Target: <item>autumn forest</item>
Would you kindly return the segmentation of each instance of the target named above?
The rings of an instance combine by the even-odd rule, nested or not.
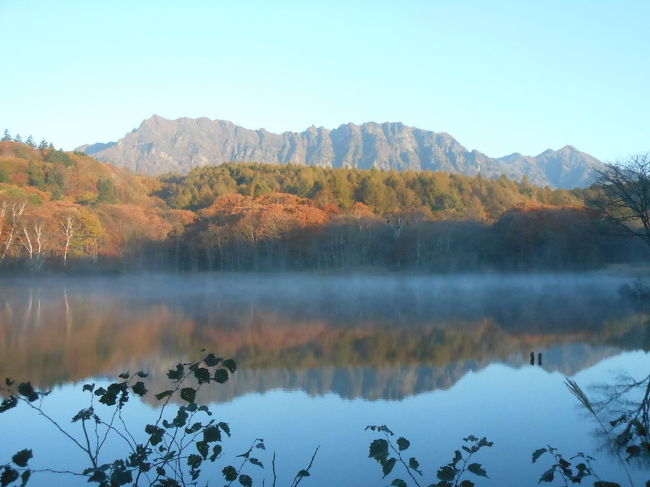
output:
[[[648,258],[643,244],[622,236],[602,218],[591,203],[599,198],[600,188],[566,190],[536,187],[525,179],[519,182],[506,178],[490,179],[437,172],[405,172],[244,163],[196,168],[186,175],[141,176],[98,161],[80,152],[62,152],[45,143],[38,145],[7,140],[0,142],[0,271],[80,272],[146,270],[198,271],[209,270],[405,270],[446,272],[457,271],[566,269],[590,269]]]

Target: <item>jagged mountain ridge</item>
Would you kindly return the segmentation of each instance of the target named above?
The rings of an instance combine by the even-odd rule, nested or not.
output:
[[[516,153],[500,158],[491,158],[476,150],[469,151],[450,135],[410,127],[400,123],[378,123],[370,122],[359,125],[349,123],[332,130],[312,126],[302,132],[271,133],[263,129],[252,130],[221,120],[181,118],[172,121],[155,115],[118,141],[81,146],[77,149],[104,161],[145,174],[160,174],[168,172],[186,173],[197,166],[216,165],[227,162],[251,162],[285,164],[304,164],[318,166],[368,169],[421,170],[443,171],[468,175],[481,175],[491,178],[503,175],[518,181],[525,176],[533,183],[542,186],[569,188],[586,186],[591,183],[593,170],[603,163],[570,145],[556,151],[548,150],[534,157]]]

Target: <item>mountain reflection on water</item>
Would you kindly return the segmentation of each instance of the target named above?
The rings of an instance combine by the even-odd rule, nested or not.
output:
[[[616,290],[626,279],[601,275],[485,276],[412,276],[252,275],[205,274],[189,276],[152,275],[129,277],[20,279],[3,280],[0,298],[0,375],[30,380],[42,389],[91,377],[113,376],[124,370],[151,370],[154,389],[165,387],[164,372],[176,362],[196,357],[202,348],[237,359],[239,370],[231,383],[208,390],[202,400],[230,400],[248,392],[298,388],[314,395],[333,392],[345,398],[394,399],[452,386],[467,373],[497,362],[516,367],[529,366],[529,352],[543,352],[545,369],[571,375],[623,350],[646,350],[650,347],[649,316],[623,304]]]

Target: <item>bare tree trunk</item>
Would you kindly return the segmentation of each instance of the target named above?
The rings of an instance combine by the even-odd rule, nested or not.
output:
[[[45,256],[44,249],[43,223],[39,222],[34,224],[34,231],[36,239],[36,270],[40,270],[44,262]]]
[[[2,255],[0,257],[0,262],[5,260],[8,253],[12,246],[14,239],[16,235],[19,222],[26,205],[27,204],[23,202],[21,205],[13,204],[10,210],[10,215],[11,219],[9,233],[6,241],[4,247]]]
[[[3,201],[1,205],[0,206],[0,238],[2,237],[3,229],[4,229],[5,217],[7,212],[8,206],[6,201]]]
[[[25,226],[23,226],[24,239],[22,239],[22,244],[29,256],[30,266],[33,270],[40,270],[44,261],[44,246],[43,225],[40,221],[33,224],[33,235],[30,236],[29,229]]]
[[[33,248],[32,240],[26,227],[23,227],[23,232],[25,237],[22,241],[22,245],[26,250],[27,251],[30,262],[30,266],[33,267],[34,247]]]
[[[65,267],[67,264],[67,257],[71,241],[75,234],[75,228],[76,222],[75,218],[70,215],[68,215],[65,220],[65,221],[60,223],[64,236],[65,241],[64,244],[63,263]]]

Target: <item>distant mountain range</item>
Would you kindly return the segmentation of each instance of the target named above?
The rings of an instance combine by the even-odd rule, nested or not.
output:
[[[589,186],[594,169],[602,165],[597,159],[568,145],[556,151],[549,149],[534,157],[515,153],[499,158],[491,158],[476,150],[469,151],[450,135],[410,127],[400,123],[366,123],[359,125],[349,123],[332,130],[312,126],[302,132],[271,133],[263,129],[252,130],[221,120],[183,118],[170,120],[154,115],[118,141],[81,146],[77,149],[103,161],[128,168],[136,172],[153,175],[171,172],[187,173],[195,167],[230,162],[252,162],[282,164],[304,164],[316,166],[369,169],[420,170],[442,171],[493,178],[503,175],[516,180],[526,177],[535,185],[568,188]]]

